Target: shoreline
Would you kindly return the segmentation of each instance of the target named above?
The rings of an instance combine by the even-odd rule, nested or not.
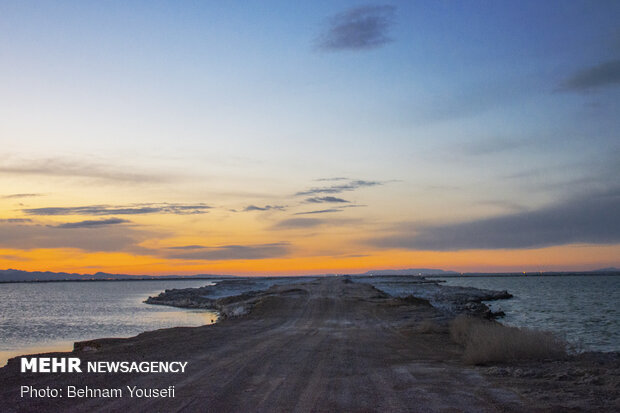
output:
[[[560,408],[605,411],[616,411],[619,402],[612,398],[620,376],[618,353],[592,353],[547,360],[502,362],[480,367],[463,364],[463,348],[450,338],[450,324],[455,318],[429,304],[429,300],[413,297],[391,297],[375,287],[342,276],[273,286],[268,289],[215,300],[223,311],[222,320],[210,326],[173,328],[145,332],[127,339],[100,339],[75,343],[73,353],[52,353],[53,355],[78,357],[83,360],[157,360],[184,359],[189,362],[188,373],[179,380],[157,375],[80,374],[79,384],[96,387],[112,379],[117,383],[156,387],[177,385],[177,398],[137,401],[129,398],[76,400],[22,399],[15,393],[19,385],[74,385],[77,379],[69,374],[19,374],[16,358],[0,371],[0,407],[2,411],[51,411],[105,409],[214,410],[218,411],[331,410],[405,411],[413,409],[472,411],[533,411]],[[561,389],[554,385],[554,380],[562,380]]]

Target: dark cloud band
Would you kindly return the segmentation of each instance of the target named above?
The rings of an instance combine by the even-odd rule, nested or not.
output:
[[[571,91],[579,91],[590,90],[605,87],[620,85],[620,59],[608,61],[586,69],[584,69],[576,73],[565,81],[561,86],[560,90]]]
[[[351,202],[344,199],[332,196],[326,196],[324,197],[315,197],[307,198],[305,201],[309,203],[347,203]]]
[[[263,207],[261,207],[254,205],[249,205],[242,210],[246,212],[257,211],[280,210],[284,210],[285,208],[284,206],[274,205],[275,206],[269,205],[267,205]]]
[[[313,210],[315,211],[301,212],[296,213],[293,215],[306,215],[321,214],[325,213],[342,212],[342,209],[335,209],[331,208],[333,209]]]
[[[91,228],[104,226],[111,225],[115,225],[125,223],[129,223],[130,221],[124,219],[114,218],[109,219],[95,220],[86,220],[77,222],[73,222],[60,224],[55,226],[57,228]]]
[[[268,243],[270,244],[246,245],[229,245],[214,247],[208,247],[197,245],[174,247],[170,249],[178,250],[168,255],[169,258],[192,260],[250,260],[282,257],[288,254],[290,247],[288,243]]]
[[[387,34],[393,21],[395,7],[387,5],[380,5],[378,6],[368,6],[351,9],[336,15],[330,19],[328,28],[319,38],[317,42],[318,48],[325,51],[360,50],[378,48],[392,41]]]
[[[159,213],[182,215],[207,213],[211,207],[204,204],[195,204],[191,205],[179,204],[171,204],[165,203],[163,204],[147,204],[123,206],[97,205],[73,207],[49,207],[24,209],[23,212],[29,215],[44,216],[67,215],[135,215]]]
[[[321,194],[334,194],[341,193],[347,191],[352,191],[362,187],[368,187],[382,185],[382,182],[374,181],[358,180],[354,180],[346,184],[334,185],[329,186],[325,187],[317,187],[304,191],[298,192],[294,195],[299,196]]]
[[[386,248],[400,248],[420,250],[438,250],[442,251],[476,249],[505,249],[536,248],[576,243],[607,244],[620,243],[620,189],[608,193],[574,199],[534,211],[520,212],[502,216],[452,224],[411,228],[409,231],[370,241],[373,245]]]

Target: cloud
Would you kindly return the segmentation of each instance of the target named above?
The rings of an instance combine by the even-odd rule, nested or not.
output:
[[[508,201],[502,200],[487,200],[478,202],[479,205],[486,206],[494,207],[502,209],[513,212],[522,212],[527,211],[527,208],[522,205],[515,202]]]
[[[604,62],[592,67],[584,69],[576,73],[560,85],[560,90],[567,91],[582,91],[591,90],[604,87],[618,86],[620,83],[620,59],[610,60],[611,61]]]
[[[273,229],[287,229],[306,228],[310,228],[322,225],[325,221],[321,219],[311,218],[292,218],[281,221],[274,225]]]
[[[620,188],[596,195],[578,197],[533,211],[518,212],[511,214],[459,223],[413,228],[406,232],[373,240],[369,243],[379,247],[424,250],[438,250],[442,251],[476,249],[503,249],[536,248],[576,243],[611,244],[620,242]]]
[[[486,139],[463,144],[461,147],[462,152],[468,155],[472,155],[476,156],[483,155],[491,155],[525,147],[533,142],[525,139],[515,139],[495,138],[493,139]],[[454,151],[454,147],[449,150]]]
[[[129,223],[130,221],[124,219],[114,218],[109,219],[95,220],[87,220],[76,222],[65,223],[53,226],[59,228],[86,228],[99,227],[109,225],[113,225],[125,223]]]
[[[201,245],[187,245],[185,246],[180,246],[168,247],[168,249],[175,250],[192,250],[197,249],[208,248]]]
[[[22,193],[20,194],[13,194],[5,195],[0,197],[2,199],[15,199],[31,197],[38,197],[43,196],[43,194],[33,193]]]
[[[270,244],[246,245],[229,245],[214,247],[207,247],[196,245],[191,246],[173,247],[171,249],[181,250],[181,252],[175,252],[167,256],[170,258],[196,260],[249,260],[281,257],[289,254],[289,243],[268,243]]]
[[[4,248],[25,250],[47,248],[74,248],[94,252],[143,252],[147,250],[137,245],[154,234],[127,226],[119,225],[88,226],[82,227],[66,227],[62,228],[43,225],[28,225],[13,223],[0,223],[0,247]]]
[[[320,50],[327,51],[358,50],[366,50],[380,47],[392,41],[388,36],[389,29],[392,24],[395,10],[395,6],[385,5],[378,5],[376,6],[367,6],[355,8],[345,11],[334,16],[330,19],[327,29],[317,40],[317,45]]]
[[[0,172],[5,174],[24,175],[37,175],[61,177],[82,178],[89,178],[99,180],[134,183],[155,182],[165,181],[169,179],[169,176],[150,174],[135,172],[126,172],[120,168],[93,162],[87,162],[77,161],[60,158],[47,158],[49,159],[29,160],[25,160],[15,161],[11,164],[0,165]]]
[[[10,218],[6,219],[0,219],[0,223],[28,223],[33,221],[31,219],[23,218]]]
[[[48,207],[24,209],[23,212],[29,215],[47,216],[56,215],[134,215],[158,213],[182,215],[207,213],[212,207],[201,203],[197,204],[181,204],[161,203],[159,204],[138,204],[123,206],[97,205],[73,207]]]
[[[315,197],[307,198],[305,201],[309,203],[347,203],[351,202],[341,198],[331,196],[327,196],[325,197]]]
[[[284,206],[280,206],[276,205],[275,206],[269,205],[263,206],[265,207],[261,207],[254,205],[249,205],[242,210],[246,212],[254,211],[258,211],[279,210],[284,210],[285,208]]]
[[[324,210],[319,210],[304,212],[300,212],[293,214],[296,215],[303,215],[318,214],[327,213],[338,212],[342,212],[342,210],[340,209],[322,209]]]
[[[12,261],[30,261],[30,259],[29,258],[13,255],[0,255],[0,259],[2,259]]]
[[[315,179],[315,181],[320,181],[318,182],[325,181],[338,181],[349,180],[349,178],[343,177],[332,177],[330,178],[323,178]]]
[[[325,187],[315,187],[305,191],[297,192],[295,196],[312,195],[324,193],[332,194],[341,193],[347,191],[352,191],[362,187],[367,187],[380,185],[384,184],[382,182],[374,181],[357,180],[353,180],[346,184],[333,185]]]

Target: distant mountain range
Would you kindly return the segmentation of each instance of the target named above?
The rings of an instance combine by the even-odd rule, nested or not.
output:
[[[123,280],[151,280],[174,279],[198,279],[221,278],[230,278],[234,276],[227,275],[203,274],[189,275],[167,275],[163,276],[143,275],[114,274],[99,272],[92,274],[84,274],[60,272],[53,272],[47,271],[43,272],[37,271],[32,272],[13,269],[0,270],[0,282],[39,282],[62,281],[100,281]],[[451,275],[459,273],[451,271],[446,271],[439,269],[414,268],[410,269],[388,270],[373,270],[359,275],[434,275]]]
[[[60,272],[40,271],[31,272],[13,269],[0,270],[0,283],[5,282],[39,282],[62,281],[101,281],[124,280],[159,280],[182,279],[212,279],[233,278],[236,276],[226,275],[206,274],[184,275],[162,275],[164,276],[142,275],[114,274],[99,272],[92,274],[84,274]],[[409,268],[411,269],[385,270],[372,270],[364,273],[351,275],[368,276],[410,275],[414,276],[425,275],[443,275],[447,276],[462,275],[458,272],[438,269],[420,268]],[[554,275],[573,274],[599,274],[620,273],[620,269],[612,267],[588,271],[576,271],[533,273],[532,274]],[[486,273],[486,274],[505,275],[519,275],[523,273]],[[475,275],[486,275],[483,273],[467,273],[468,276]],[[324,276],[334,274],[323,274]]]
[[[606,267],[608,268],[604,268],[592,271],[593,272],[601,273],[602,272],[620,272],[620,268],[612,267]]]
[[[89,281],[124,280],[145,280],[178,279],[197,279],[220,278],[227,278],[231,276],[226,276],[207,274],[199,274],[186,276],[180,275],[168,275],[162,276],[140,275],[114,274],[99,272],[93,274],[83,274],[59,272],[48,272],[50,271],[41,272],[37,271],[33,272],[11,269],[0,270],[0,282],[22,282],[45,281]]]

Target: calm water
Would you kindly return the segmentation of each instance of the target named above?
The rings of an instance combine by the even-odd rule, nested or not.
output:
[[[74,341],[106,337],[129,337],[144,331],[177,326],[194,326],[212,323],[217,317],[216,313],[209,311],[187,310],[170,307],[149,305],[142,302],[149,296],[158,294],[165,289],[198,287],[210,284],[208,280],[186,281],[76,282],[0,284],[0,366],[5,365],[6,359],[17,355],[43,351],[67,351],[72,349]]]
[[[508,290],[515,298],[488,303],[494,311],[503,310],[507,316],[500,321],[505,324],[542,329],[553,331],[577,346],[579,350],[620,351],[620,276],[563,276],[543,277],[530,276],[522,277],[445,278],[447,285],[465,286],[497,290]]]

